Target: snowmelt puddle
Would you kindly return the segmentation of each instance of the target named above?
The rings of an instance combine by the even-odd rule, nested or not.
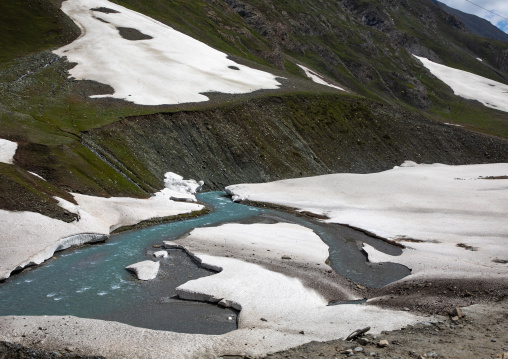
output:
[[[367,263],[356,241],[369,238],[353,229],[318,224],[288,213],[251,207],[232,202],[222,191],[197,194],[198,199],[211,205],[215,210],[209,214],[189,220],[164,224],[111,236],[110,240],[104,245],[97,245],[64,252],[46,264],[19,274],[0,285],[0,315],[72,315],[77,317],[112,320],[144,328],[188,333],[221,334],[237,329],[236,311],[207,303],[183,301],[177,298],[175,288],[189,280],[215,274],[203,268],[181,250],[170,250],[170,255],[162,260],[158,277],[152,281],[140,282],[124,267],[153,257],[152,253],[160,249],[151,247],[165,240],[173,240],[195,228],[229,222],[256,221],[256,217],[268,217],[278,221],[288,221],[312,228],[330,247],[330,265],[336,272],[363,285],[378,287],[408,275],[409,271],[393,271],[389,264],[384,266]]]

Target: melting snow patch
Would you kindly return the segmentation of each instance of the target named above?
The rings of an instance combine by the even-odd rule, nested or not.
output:
[[[192,202],[196,202],[195,193],[200,190],[204,184],[203,180],[198,182],[192,179],[188,180],[184,180],[182,176],[168,171],[165,175],[165,181],[164,179],[165,188],[161,192],[169,196],[171,200],[176,200]]]
[[[153,256],[156,258],[164,258],[168,257],[168,252],[164,250],[160,251],[158,251],[153,253]]]
[[[435,76],[453,89],[455,95],[468,99],[477,100],[487,107],[493,108],[501,111],[508,112],[508,85],[492,80],[464,71],[456,69],[433,62],[423,57],[414,56],[422,62],[425,67]]]
[[[27,211],[19,212],[0,210],[0,245],[4,248],[0,252],[0,278],[7,278],[14,269],[21,268],[31,264],[39,264],[52,256],[55,251],[86,243],[105,240],[110,233],[119,227],[133,225],[141,221],[159,217],[168,217],[200,210],[204,206],[196,204],[171,201],[169,189],[164,189],[148,199],[139,199],[123,197],[102,198],[78,194],[73,194],[77,204],[55,197],[61,207],[75,214],[77,219],[70,223],[47,217],[37,213]]]
[[[298,65],[305,73],[307,76],[315,82],[319,84],[338,89],[342,91],[346,91],[346,90],[342,88],[332,84],[326,81],[322,78],[322,76],[315,72],[302,65]]]
[[[417,316],[405,312],[388,310],[369,305],[346,305],[328,306],[330,296],[340,295],[334,290],[337,283],[326,280],[328,248],[312,230],[295,224],[279,223],[275,224],[227,224],[217,227],[200,228],[192,231],[189,236],[179,240],[165,242],[166,247],[183,247],[206,268],[214,269],[220,273],[187,282],[177,288],[177,294],[183,299],[207,301],[241,310],[238,320],[239,331],[248,330],[249,340],[253,330],[267,330],[270,338],[278,332],[284,335],[285,340],[277,345],[293,346],[313,340],[323,341],[345,337],[351,332],[359,327],[372,326],[374,332],[395,328],[420,320]],[[313,271],[321,273],[313,284],[320,292],[310,287],[309,280],[302,279]],[[343,286],[341,298],[350,300],[356,298]],[[284,261],[281,256],[291,256],[292,261]],[[260,263],[251,263],[249,258],[255,258]],[[305,330],[305,338],[299,333]],[[316,267],[316,263],[322,264]]]
[[[90,80],[111,85],[114,89],[114,94],[96,95],[93,98],[110,97],[126,100],[141,105],[157,105],[207,101],[208,97],[202,94],[208,92],[218,92],[236,94],[247,93],[263,89],[278,89],[280,84],[272,74],[250,68],[228,59],[227,55],[146,16],[105,0],[67,0],[62,3],[62,9],[82,30],[81,36],[72,43],[55,51],[58,56],[65,56],[77,65],[69,71],[71,76],[79,80]],[[118,29],[129,28],[131,33],[141,34],[135,42],[124,38]],[[98,11],[101,18],[96,18]]]
[[[246,184],[227,187],[227,191],[235,198],[248,198],[253,201],[268,202],[317,213],[327,213],[331,222],[346,224],[369,231],[379,236],[404,243],[407,247],[401,256],[394,257],[384,254],[366,246],[365,250],[374,261],[387,261],[400,263],[412,269],[411,280],[418,276],[442,276],[444,272],[449,278],[506,277],[507,271],[491,259],[498,257],[508,257],[507,235],[508,231],[508,180],[482,181],[479,176],[501,178],[508,172],[508,163],[494,164],[451,166],[439,164],[419,165],[413,162],[407,162],[391,170],[369,174],[338,174],[296,179],[260,184]],[[466,251],[458,244],[465,244],[479,251]]]
[[[16,142],[8,141],[10,140],[2,139],[0,137],[0,162],[11,164],[13,163],[13,158],[16,152],[18,145]]]
[[[160,264],[159,262],[155,262],[148,260],[140,262],[126,267],[126,269],[131,271],[136,274],[138,279],[143,280],[150,280],[155,279],[159,270]]]

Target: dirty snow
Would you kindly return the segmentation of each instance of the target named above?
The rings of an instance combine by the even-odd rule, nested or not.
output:
[[[508,273],[506,266],[495,261],[508,259],[508,220],[508,180],[501,177],[508,175],[508,163],[455,166],[438,164],[422,165],[407,161],[401,166],[384,172],[368,174],[337,174],[280,181],[261,184],[246,184],[227,187],[227,192],[232,194],[234,200],[248,200],[274,203],[330,216],[329,222],[341,223],[364,229],[382,237],[398,241],[407,246],[401,256],[392,257],[378,252],[369,246],[365,247],[372,262],[389,261],[403,264],[413,269],[413,275],[408,278],[419,276],[433,276],[446,273],[448,277],[506,277]],[[502,179],[486,179],[485,177],[497,177]]]
[[[311,80],[319,84],[338,89],[342,91],[346,91],[346,90],[342,88],[332,84],[324,80],[322,76],[306,67],[298,64],[298,65],[305,73]]]
[[[206,268],[215,269],[219,273],[185,283],[176,290],[180,297],[193,300],[205,300],[241,309],[238,319],[239,329],[222,335],[187,334],[138,328],[115,322],[71,317],[0,317],[0,340],[16,343],[32,343],[38,333],[37,328],[43,324],[45,331],[45,342],[50,344],[52,350],[69,347],[89,354],[117,358],[215,358],[226,354],[258,357],[313,341],[330,340],[347,336],[356,329],[371,326],[371,333],[400,328],[416,322],[428,319],[403,311],[389,310],[366,304],[351,304],[328,306],[328,299],[304,285],[300,279],[238,258],[244,252],[252,252],[269,260],[281,262],[284,254],[293,258],[285,262],[295,262],[299,265],[319,263],[326,271],[327,246],[309,229],[293,224],[280,223],[276,224],[227,224],[217,227],[195,229],[188,236],[178,240],[164,243],[168,247],[182,246]],[[199,253],[196,249],[210,249],[224,244],[231,251],[229,257]]]
[[[0,162],[11,164],[13,163],[13,159],[17,149],[18,145],[16,142],[8,141],[10,140],[2,139],[0,137]]]
[[[501,111],[508,112],[508,85],[492,80],[461,70],[456,69],[430,61],[426,58],[413,55],[422,62],[425,67],[435,76],[453,89],[455,95],[472,100],[477,100],[487,107],[493,108]]]
[[[56,198],[61,207],[75,214],[79,220],[68,223],[33,212],[26,211],[18,212],[0,210],[0,245],[3,249],[0,253],[0,278],[7,278],[14,269],[23,268],[30,264],[39,264],[52,256],[54,252],[71,246],[101,239],[119,227],[133,225],[141,221],[159,217],[172,216],[199,210],[204,207],[198,204],[172,201],[169,194],[165,194],[164,190],[147,199],[140,199],[121,197],[103,198],[77,194],[73,194],[77,205],[60,198]]]
[[[260,327],[235,330],[223,335],[211,335],[187,334],[133,327],[122,323],[66,316],[14,317],[0,317],[0,340],[12,343],[19,343],[32,348],[34,341],[40,340],[40,327],[44,328],[44,343],[49,349],[65,352],[65,348],[71,348],[88,355],[100,355],[110,358],[150,359],[169,358],[179,359],[200,358],[213,359],[225,354],[245,356],[251,358],[264,356],[268,353],[282,350],[315,340],[316,336],[305,333],[280,331]],[[373,332],[379,332],[379,325],[392,311],[386,310],[379,316],[378,309],[372,306],[344,305],[341,313],[318,324],[326,329],[330,322],[346,322],[351,331],[370,325],[374,325]],[[407,313],[407,320],[401,320],[397,326],[401,326],[412,320],[412,316]]]
[[[68,72],[76,79],[95,81],[112,86],[115,93],[91,96],[95,98],[108,97],[121,99],[143,105],[157,105],[207,101],[208,97],[202,94],[208,92],[218,92],[234,94],[246,93],[263,89],[276,89],[281,85],[272,74],[250,68],[228,59],[226,54],[218,51],[151,18],[105,0],[67,0],[62,3],[62,10],[80,27],[82,34],[77,40],[55,51],[58,56],[66,56],[70,62],[78,64]],[[121,37],[118,27],[134,28],[153,39],[131,41]],[[103,7],[117,11],[114,13],[106,13],[90,9]]]
[[[373,331],[379,331],[386,327],[395,328],[416,321],[417,317],[404,312],[386,311],[376,307],[351,305],[341,306],[327,306],[331,299],[304,285],[297,271],[290,270],[292,266],[304,267],[307,272],[317,267],[324,272],[332,269],[325,263],[329,255],[328,248],[313,231],[300,225],[285,223],[269,224],[225,224],[218,227],[201,228],[193,230],[188,236],[176,241],[165,242],[166,247],[183,247],[206,268],[220,271],[220,273],[190,281],[176,288],[179,297],[186,299],[217,302],[221,305],[241,310],[238,319],[239,329],[262,328],[289,334],[303,331],[314,340],[329,340],[341,337],[345,337],[357,327],[367,326],[377,322],[371,318],[369,323],[361,321],[368,316],[362,312],[378,318],[388,316]],[[265,262],[274,264],[278,271],[248,261],[246,257],[256,259],[261,257]],[[334,299],[346,300],[359,299],[347,289],[344,289],[343,297]],[[221,248],[222,256],[207,254],[217,247]],[[325,294],[327,289],[320,288]]]

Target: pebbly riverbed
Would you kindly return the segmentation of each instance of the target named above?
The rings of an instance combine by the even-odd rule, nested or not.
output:
[[[157,278],[151,281],[139,281],[124,267],[140,261],[153,258],[153,252],[161,250],[152,246],[161,244],[163,240],[174,240],[195,228],[206,226],[214,226],[229,222],[255,223],[260,222],[287,222],[299,224],[314,230],[329,247],[330,265],[338,274],[364,286],[377,288],[404,277],[410,273],[406,267],[392,263],[376,264],[368,263],[359,243],[364,242],[393,255],[400,254],[400,249],[368,236],[351,228],[321,223],[284,212],[247,206],[232,202],[223,192],[209,192],[197,195],[199,200],[211,206],[214,211],[204,216],[184,221],[164,224],[114,235],[104,244],[92,246],[61,252],[42,266],[22,272],[0,285],[0,315],[71,315],[80,317],[115,321],[139,327],[185,333],[220,334],[237,329],[237,312],[229,308],[224,308],[208,303],[181,300],[177,297],[175,288],[189,280],[215,274],[201,266],[181,250],[171,250],[168,257],[160,260],[161,266]]]

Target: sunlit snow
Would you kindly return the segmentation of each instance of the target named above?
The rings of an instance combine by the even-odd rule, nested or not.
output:
[[[322,76],[315,72],[302,65],[298,65],[305,73],[311,80],[319,84],[338,89],[343,91],[347,91],[346,90],[338,86],[332,84],[326,81],[322,78]]]
[[[2,139],[0,137],[0,162],[11,164],[13,163],[13,158],[16,152],[18,145],[16,142],[8,141],[10,140]]]
[[[215,270],[219,273],[187,282],[177,288],[177,294],[184,299],[217,302],[221,305],[241,310],[238,320],[239,330],[267,329],[271,336],[278,332],[287,335],[282,346],[294,346],[313,340],[325,341],[345,337],[359,327],[371,326],[371,333],[398,328],[422,319],[418,316],[402,311],[388,310],[368,305],[346,305],[328,306],[330,299],[324,295],[343,300],[360,299],[345,286],[332,280],[327,281],[327,272],[333,271],[326,263],[329,256],[328,246],[310,229],[294,224],[286,223],[264,224],[238,224],[230,223],[219,226],[194,229],[189,235],[176,241],[165,241],[166,248],[183,247],[205,267]],[[321,293],[310,287],[302,277],[304,272],[306,276],[316,273],[312,278]],[[299,334],[303,329],[305,336]]]
[[[411,278],[418,276],[442,276],[445,272],[448,277],[504,277],[508,275],[508,270],[501,263],[508,258],[508,220],[508,163],[453,166],[439,164],[421,165],[407,161],[404,165],[384,172],[368,174],[338,174],[287,180],[261,184],[246,184],[230,186],[225,189],[237,200],[245,199],[279,204],[329,216],[330,222],[341,223],[364,229],[377,235],[403,243],[408,247],[401,256],[393,257],[378,252],[369,246],[364,247],[372,262],[389,261],[403,264],[413,269]]]
[[[55,51],[58,56],[67,56],[69,61],[77,64],[69,73],[78,80],[91,80],[112,86],[115,93],[91,96],[95,98],[106,97],[122,99],[142,105],[157,105],[207,101],[208,97],[202,94],[208,92],[218,92],[235,94],[246,93],[262,89],[276,89],[281,85],[272,74],[247,67],[228,59],[227,55],[214,49],[151,18],[105,0],[67,0],[62,3],[62,10],[80,27],[82,34],[76,41]],[[128,28],[136,30],[152,39],[136,40],[129,40],[122,37],[118,28]],[[113,10],[107,12],[97,11],[98,7]]]
[[[480,101],[483,105],[502,111],[508,112],[508,85],[492,80],[461,70],[456,69],[433,62],[423,57],[414,56],[423,63],[423,64],[432,74],[452,88],[455,95],[468,99]]]
[[[33,212],[25,211],[20,212],[14,211],[0,210],[0,244],[2,248],[0,255],[0,279],[7,278],[15,268],[22,268],[32,263],[39,264],[51,257],[56,250],[68,248],[69,246],[94,241],[97,235],[107,235],[119,227],[132,225],[151,218],[172,216],[202,209],[202,205],[191,203],[177,202],[170,200],[174,191],[164,189],[147,199],[140,199],[124,197],[103,198],[73,193],[77,205],[56,196],[59,206],[76,215],[76,220],[68,223]],[[195,201],[195,196],[187,194],[188,199]]]

